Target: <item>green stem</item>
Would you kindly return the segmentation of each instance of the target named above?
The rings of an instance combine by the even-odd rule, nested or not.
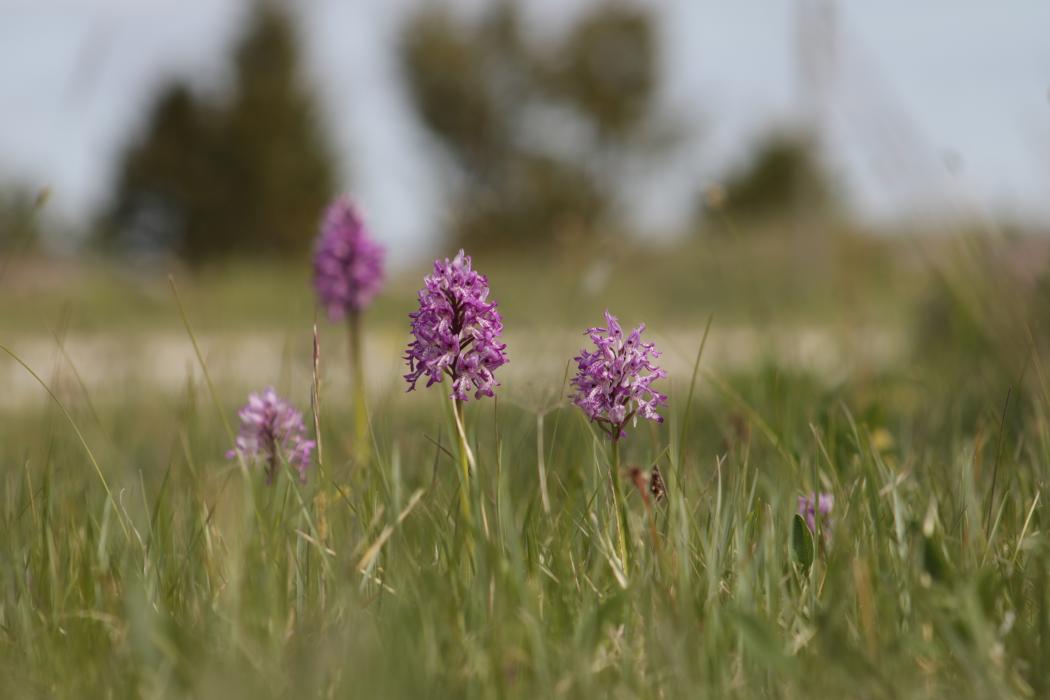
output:
[[[618,526],[618,544],[625,573],[629,572],[630,566],[628,543],[630,539],[627,507],[621,480],[619,441],[614,439],[612,445],[612,464],[611,471],[614,506],[617,512]]]
[[[452,404],[458,442],[458,454],[461,472],[461,482],[460,495],[461,509],[467,525],[472,524],[472,509],[470,493],[470,475],[471,469],[469,447],[466,436],[463,414],[463,402],[452,397]]]
[[[360,466],[367,466],[371,456],[369,423],[363,363],[361,321],[360,312],[352,311],[348,318],[350,365],[354,399],[355,429],[355,436],[354,453],[356,460]]]

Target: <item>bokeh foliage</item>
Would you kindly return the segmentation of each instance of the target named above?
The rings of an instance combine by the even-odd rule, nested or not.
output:
[[[820,156],[819,141],[814,134],[804,130],[780,129],[760,137],[746,162],[726,173],[725,181],[714,190],[704,192],[697,211],[700,218],[707,216],[714,210],[731,217],[735,222],[750,224],[766,222],[781,218],[812,221],[835,214],[838,194]],[[752,230],[761,230],[761,225]]]
[[[334,187],[334,164],[309,93],[301,76],[295,30],[288,15],[274,3],[257,3],[247,29],[232,56],[234,84],[229,100],[207,100],[182,83],[169,84],[157,97],[143,136],[128,147],[120,168],[116,192],[102,228],[109,243],[142,251],[173,250],[193,264],[236,253],[245,256],[303,255],[315,233],[319,212]]]
[[[47,200],[48,194],[46,190],[34,194],[22,188],[15,186],[0,189],[0,251],[9,256],[34,249],[38,245],[41,234],[38,213]]]
[[[448,229],[454,239],[475,250],[488,246],[542,247],[552,242],[592,237],[616,213],[617,193],[610,163],[649,148],[640,137],[654,118],[654,99],[659,79],[657,38],[651,17],[641,8],[620,3],[595,5],[558,39],[540,38],[527,31],[518,2],[508,1],[493,4],[481,17],[467,21],[443,4],[427,4],[411,18],[404,29],[400,51],[404,73],[418,117],[444,149],[451,180]],[[569,145],[557,141],[571,133]]]

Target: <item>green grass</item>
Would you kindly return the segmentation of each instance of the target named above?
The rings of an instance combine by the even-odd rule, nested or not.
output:
[[[628,318],[652,318],[701,327],[712,312],[723,322],[841,321],[846,309],[848,322],[899,323],[904,301],[914,295],[926,276],[913,242],[896,238],[882,239],[843,232],[820,242],[783,235],[720,239],[698,236],[676,246],[627,246],[617,242],[507,257],[494,252],[475,256],[475,265],[489,276],[494,297],[517,328],[559,326],[576,328],[592,324],[607,307]],[[106,260],[58,264],[49,260],[28,260],[11,266],[1,276],[0,315],[5,333],[47,333],[46,324],[69,315],[76,331],[97,332],[181,328],[166,277],[173,272],[199,331],[281,329],[299,326],[315,312],[308,260],[282,264],[235,261],[194,270],[163,263],[128,265]],[[422,276],[431,272],[426,262],[396,269],[370,316],[372,324],[404,332]]]
[[[455,445],[442,389],[372,397],[375,461],[366,469],[353,462],[352,409],[341,390],[322,384],[324,462],[303,487],[283,477],[273,486],[222,457],[230,442],[221,416],[231,421],[243,397],[218,393],[216,407],[198,372],[177,397],[124,387],[124,401],[93,404],[76,384],[51,382],[69,417],[53,402],[3,414],[0,437],[0,697],[186,696],[193,697],[1046,697],[1050,684],[1050,554],[1045,537],[1050,428],[1047,376],[1038,352],[996,355],[946,338],[934,358],[920,353],[899,366],[832,379],[772,362],[730,373],[701,365],[694,392],[690,376],[672,376],[664,425],[638,425],[624,445],[623,464],[647,466],[657,460],[668,483],[668,498],[650,511],[628,483],[631,565],[625,569],[617,553],[608,446],[561,398],[565,358],[552,358],[526,402],[521,387],[505,386],[497,399],[469,403],[465,418],[479,470],[471,485],[473,524],[461,517]],[[242,314],[241,327],[252,327],[252,294],[203,298],[197,288],[182,295],[190,317],[205,327]],[[814,489],[834,493],[833,526],[813,537],[795,521],[796,498]],[[522,295],[527,283],[507,271],[507,306],[542,317]],[[664,326],[691,321],[698,311],[652,307]],[[277,387],[304,408],[309,405],[309,381]],[[118,317],[148,324],[125,300]],[[151,311],[179,318],[170,296]],[[541,494],[539,464],[545,467],[549,509]],[[487,270],[497,288],[507,267]],[[890,316],[911,317],[887,301]]]

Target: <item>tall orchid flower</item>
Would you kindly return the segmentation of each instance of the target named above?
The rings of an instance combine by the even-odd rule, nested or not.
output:
[[[330,204],[324,217],[316,243],[313,262],[314,274],[314,286],[320,303],[331,320],[335,322],[346,320],[348,324],[351,368],[355,399],[355,451],[359,461],[366,462],[370,454],[367,403],[364,382],[361,316],[382,288],[385,278],[384,262],[385,254],[384,248],[373,239],[358,210],[347,197],[339,197]]]
[[[666,403],[666,396],[653,389],[653,382],[668,375],[654,363],[660,354],[652,343],[643,342],[641,336],[645,329],[644,323],[625,337],[617,318],[605,311],[606,326],[590,328],[586,333],[596,348],[592,352],[584,348],[576,358],[577,372],[571,383],[576,390],[571,398],[590,420],[595,423],[610,437],[612,445],[612,464],[611,475],[614,500],[618,516],[620,553],[626,568],[628,563],[629,522],[621,482],[619,446],[628,425],[636,423],[639,417],[657,422],[664,421],[656,410]]]
[[[424,286],[418,293],[419,308],[410,314],[412,339],[404,357],[410,370],[404,377],[409,386],[408,391],[414,390],[419,380],[426,376],[426,387],[443,383],[448,376],[451,386],[450,394],[460,450],[460,460],[463,479],[461,495],[464,515],[470,517],[470,502],[466,492],[472,460],[467,441],[463,419],[463,404],[473,398],[491,397],[499,384],[494,377],[495,370],[507,363],[506,345],[499,340],[504,326],[495,301],[489,301],[489,287],[487,278],[472,269],[472,258],[460,250],[454,258],[435,261],[433,274],[425,277]]]

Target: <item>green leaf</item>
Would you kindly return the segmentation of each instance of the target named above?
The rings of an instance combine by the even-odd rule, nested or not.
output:
[[[946,557],[940,544],[939,537],[936,541],[933,537],[923,537],[922,563],[924,570],[930,575],[931,579],[940,583],[946,582],[950,576],[951,571],[949,562]]]
[[[811,532],[802,516],[796,514],[793,519],[792,534],[792,544],[795,557],[804,570],[808,571],[813,561],[815,554],[815,543]]]

